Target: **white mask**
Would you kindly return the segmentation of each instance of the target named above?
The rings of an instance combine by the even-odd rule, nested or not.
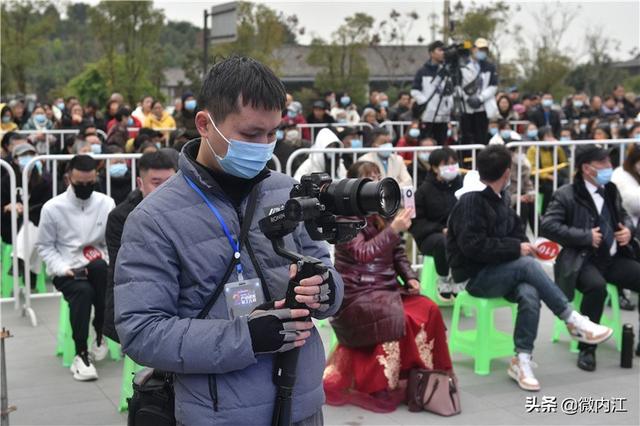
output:
[[[452,165],[444,165],[439,167],[440,176],[447,182],[450,182],[456,178],[459,174],[459,167],[456,163]]]

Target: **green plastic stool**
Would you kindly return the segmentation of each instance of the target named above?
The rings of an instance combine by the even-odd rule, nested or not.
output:
[[[76,354],[75,346],[70,320],[69,306],[65,299],[61,296],[60,301],[59,319],[57,337],[56,356],[62,356],[62,365],[65,367],[70,367]],[[122,358],[119,344],[106,337],[103,338],[106,340],[111,360],[118,361]]]
[[[120,412],[128,411],[128,399],[132,397],[133,393],[132,384],[133,379],[133,375],[139,371],[144,367],[137,364],[130,358],[128,356],[124,356],[123,370],[122,377],[120,397],[119,406],[118,408]]]
[[[454,303],[449,348],[451,353],[458,352],[474,357],[474,372],[479,375],[488,375],[490,371],[490,364],[492,359],[501,357],[512,356],[514,352],[513,338],[511,334],[495,329],[493,311],[500,308],[510,308],[512,312],[512,321],[515,322],[517,305],[502,298],[477,298],[470,295],[466,290],[457,295]],[[474,329],[466,330],[459,330],[459,322],[461,311],[465,307],[474,308],[476,312],[476,323]]]
[[[600,323],[613,329],[612,337],[615,341],[617,350],[621,352],[622,336],[622,328],[619,301],[619,296],[617,286],[609,283],[606,287],[607,293],[607,297],[605,301],[605,306],[609,300],[611,303],[611,315],[603,313]],[[561,320],[555,317],[554,326],[554,330],[551,341],[555,343],[559,340],[560,335],[564,334],[568,335],[565,323]],[[576,290],[573,302],[574,309],[579,312],[583,294]],[[572,338],[569,347],[571,352],[575,353],[579,352],[578,347],[578,342]]]
[[[2,287],[0,291],[1,297],[11,297],[13,293],[13,275],[9,273],[12,266],[12,253],[13,247],[9,244],[2,243],[2,246],[0,252],[2,268]],[[36,287],[36,292],[41,293],[47,292],[46,285],[47,277],[45,264],[43,263],[40,272],[37,276]],[[24,282],[23,277],[19,276],[19,286],[24,287]]]
[[[421,293],[422,295],[427,297],[439,306],[454,306],[454,300],[449,301],[443,300],[438,291],[437,284],[437,275],[434,258],[430,256],[424,256],[424,261],[421,273],[420,281]]]

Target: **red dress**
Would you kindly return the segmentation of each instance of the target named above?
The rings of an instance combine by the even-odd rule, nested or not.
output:
[[[416,368],[451,370],[452,366],[446,338],[446,328],[438,307],[434,302],[424,296],[408,295],[398,284],[395,290],[402,294],[401,301],[404,311],[404,336],[396,340],[363,347],[350,347],[347,341],[336,345],[325,369],[323,381],[328,405],[354,404],[376,412],[391,412],[405,399],[406,380],[410,370]],[[347,312],[352,305],[358,304],[357,311],[361,317],[366,318],[366,295],[370,288],[367,284],[367,271],[375,271],[383,282],[386,275],[383,263],[390,263],[389,267],[406,282],[415,278],[400,242],[388,228],[379,231],[369,220],[369,225],[351,243],[336,246],[336,268],[342,275],[345,282],[345,303],[332,322],[339,322],[342,327],[358,318],[348,317]]]

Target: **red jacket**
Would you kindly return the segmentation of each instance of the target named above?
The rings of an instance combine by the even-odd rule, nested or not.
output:
[[[415,139],[409,139],[405,136],[402,136],[398,141],[396,145],[398,147],[414,147],[418,145],[417,140]],[[413,161],[413,156],[415,155],[411,152],[399,152],[398,155],[402,156],[404,160]]]

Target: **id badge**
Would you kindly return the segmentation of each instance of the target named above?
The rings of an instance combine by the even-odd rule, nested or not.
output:
[[[248,315],[259,305],[265,302],[265,299],[259,279],[255,278],[234,282],[226,284],[224,289],[227,307],[228,312],[230,319]]]

